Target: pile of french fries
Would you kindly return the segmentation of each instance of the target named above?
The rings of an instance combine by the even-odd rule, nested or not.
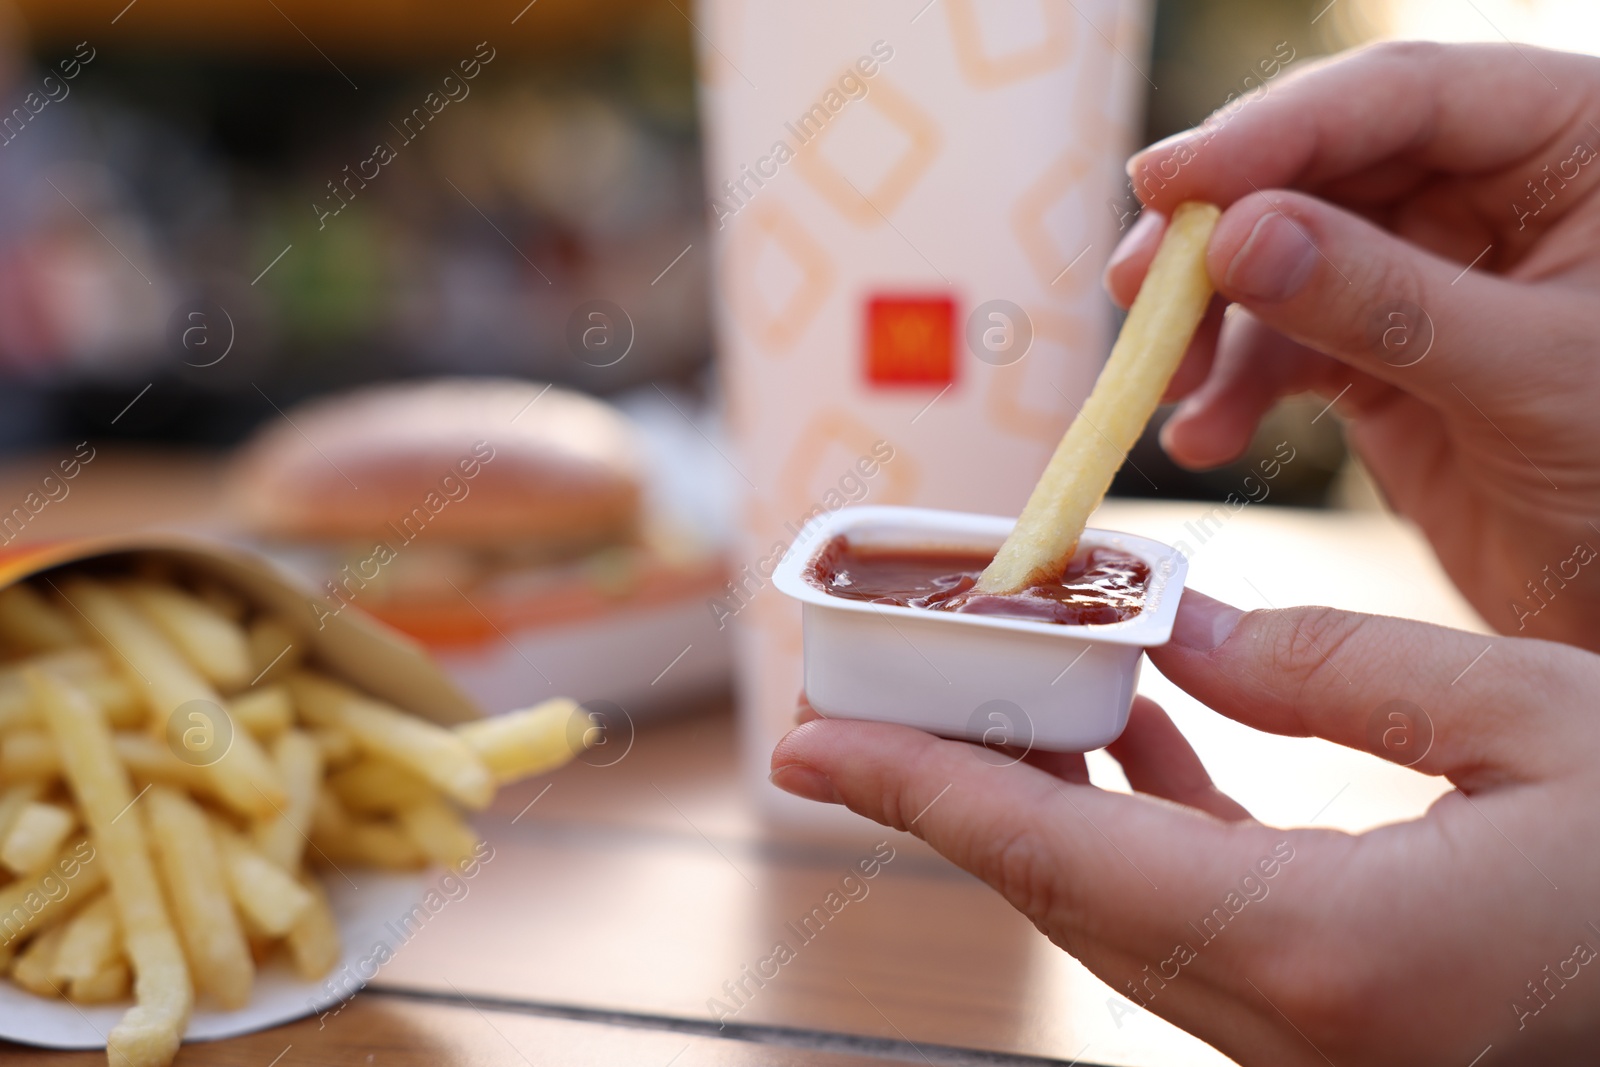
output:
[[[108,1061],[116,1067],[170,1064],[196,1001],[225,1011],[248,1005],[258,966],[280,953],[306,981],[323,977],[340,957],[337,928],[315,868],[457,866],[472,857],[480,842],[457,809],[482,810],[498,786],[560,766],[586,741],[568,730],[577,705],[566,699],[448,729],[375,699],[306,664],[309,641],[281,618],[252,610],[243,598],[202,578],[183,585],[154,565],[122,575],[70,568],[0,590],[0,970],[31,993],[88,1004],[135,1000],[108,1037]]]

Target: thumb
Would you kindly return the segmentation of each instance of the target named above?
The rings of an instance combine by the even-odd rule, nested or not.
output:
[[[1407,620],[1317,607],[1244,612],[1187,588],[1183,593],[1170,644],[1149,651],[1150,659],[1168,679],[1218,712],[1262,730],[1293,736],[1316,736],[1433,774],[1447,776],[1465,788],[1544,778],[1590,747],[1565,742],[1562,737],[1587,726],[1562,710],[1585,706],[1600,682],[1600,657],[1555,643],[1519,638],[1485,636]]]
[[[1485,260],[1472,270],[1434,255],[1358,217],[1317,198],[1291,191],[1275,190],[1250,194],[1227,208],[1208,247],[1207,268],[1221,296],[1247,307],[1254,317],[1277,332],[1451,410],[1466,407],[1463,396],[1476,397],[1480,403],[1528,388],[1528,377],[1507,354],[1531,348],[1559,359],[1559,347],[1529,333],[1530,323],[1552,332],[1573,315],[1557,296],[1484,272]]]

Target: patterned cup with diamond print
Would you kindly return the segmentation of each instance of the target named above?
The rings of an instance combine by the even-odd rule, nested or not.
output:
[[[904,504],[1015,515],[1104,360],[1112,315],[1098,275],[1117,238],[1125,157],[1133,143],[1149,24],[1148,0],[913,0],[889,5],[830,0],[798,5],[768,0],[699,0],[696,18],[706,142],[707,217],[712,229],[715,313],[729,436],[729,476],[744,495],[732,582],[710,610],[736,633],[747,766],[769,812],[813,821],[835,813],[791,800],[765,784],[768,754],[791,720],[801,680],[801,612],[772,588],[773,571],[811,519],[850,504]],[[984,305],[1017,309],[1029,341],[1001,358],[971,349],[969,319]]]

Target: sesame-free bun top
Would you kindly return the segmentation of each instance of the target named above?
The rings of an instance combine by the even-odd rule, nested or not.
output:
[[[280,540],[346,543],[417,538],[426,543],[540,555],[575,551],[628,539],[638,528],[641,495],[639,447],[629,423],[616,409],[596,399],[541,383],[499,378],[450,378],[379,385],[311,400],[269,420],[241,450],[232,481],[237,514],[254,533]]]

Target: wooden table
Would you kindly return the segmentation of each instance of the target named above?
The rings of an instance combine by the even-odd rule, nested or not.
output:
[[[1023,1064],[1210,1065],[1230,1062],[1214,1050],[1123,1000],[1052,945],[987,889],[910,838],[863,823],[855,834],[768,825],[737,774],[734,716],[723,706],[640,729],[628,756],[609,766],[576,765],[505,792],[477,824],[496,852],[467,892],[422,927],[371,985],[336,1013],[238,1039],[186,1047],[178,1062],[191,1065],[620,1063],[682,1067],[715,1064]],[[1386,516],[1288,512],[1256,507],[1219,519],[1206,505],[1111,503],[1096,522],[1190,545],[1191,584],[1248,607],[1310,602],[1389,612],[1471,627],[1474,620],[1412,533]],[[1142,688],[1166,705],[1225,787],[1267,822],[1357,829],[1418,814],[1443,790],[1443,783],[1319,741],[1259,736],[1200,707],[1148,669]],[[129,459],[87,471],[74,498],[39,518],[40,532],[57,536],[106,527],[206,523],[215,471],[206,463],[164,465]],[[790,929],[880,840],[896,851],[863,898],[850,904],[803,946]],[[727,991],[781,939],[798,945],[795,958],[748,996],[721,1028],[707,1001],[733,1003]],[[0,1058],[54,1065],[104,1063],[103,1053],[47,1054],[0,1044]],[[1094,755],[1091,773],[1107,788],[1126,788],[1110,758]],[[26,463],[0,473],[0,495],[26,481]]]

